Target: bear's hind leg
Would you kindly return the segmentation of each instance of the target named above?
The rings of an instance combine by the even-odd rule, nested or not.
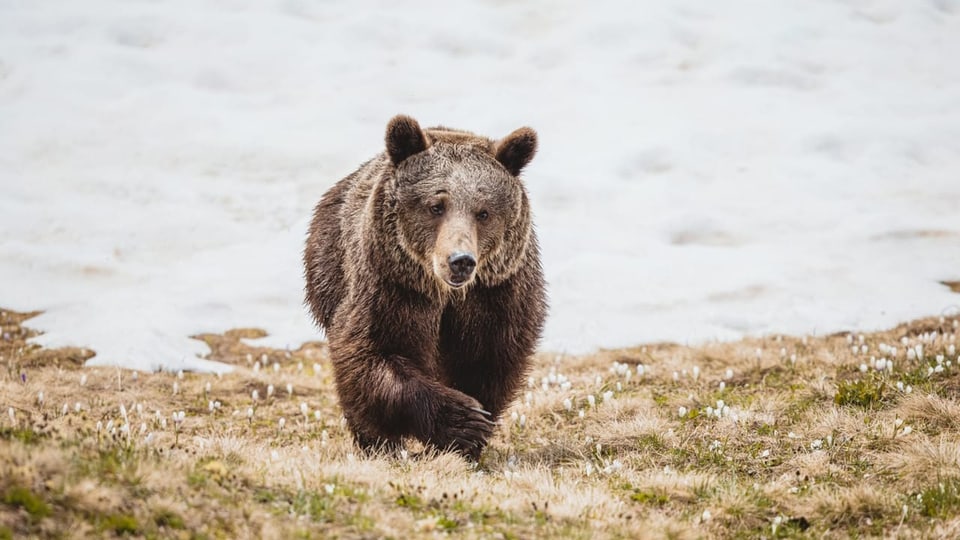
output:
[[[402,443],[400,439],[396,438],[389,438],[373,437],[354,432],[354,440],[356,444],[366,456],[370,456],[379,454],[388,455],[397,455],[402,449]]]

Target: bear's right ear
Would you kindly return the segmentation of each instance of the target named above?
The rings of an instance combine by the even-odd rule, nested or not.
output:
[[[387,126],[385,138],[387,152],[392,162],[396,166],[412,155],[425,151],[429,145],[426,137],[417,121],[411,117],[404,115],[397,115],[390,120]]]

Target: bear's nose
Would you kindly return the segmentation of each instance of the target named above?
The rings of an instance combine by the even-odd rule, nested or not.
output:
[[[448,263],[451,270],[454,275],[460,277],[465,277],[470,275],[476,267],[476,260],[470,253],[458,252],[451,255],[448,259]]]

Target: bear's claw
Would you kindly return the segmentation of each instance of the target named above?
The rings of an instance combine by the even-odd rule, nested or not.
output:
[[[470,407],[470,410],[472,410],[481,414],[488,417],[490,417],[493,415],[490,412],[478,407]]]

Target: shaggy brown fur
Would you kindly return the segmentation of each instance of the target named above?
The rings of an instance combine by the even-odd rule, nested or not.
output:
[[[386,127],[386,150],[330,189],[317,205],[305,249],[306,298],[319,325],[327,332],[341,407],[358,444],[365,449],[396,446],[408,435],[439,449],[453,449],[476,459],[492,432],[493,422],[514,397],[540,335],[546,312],[545,287],[527,194],[518,175],[536,151],[536,132],[522,127],[499,141],[448,128],[421,129],[414,119],[397,115]]]

